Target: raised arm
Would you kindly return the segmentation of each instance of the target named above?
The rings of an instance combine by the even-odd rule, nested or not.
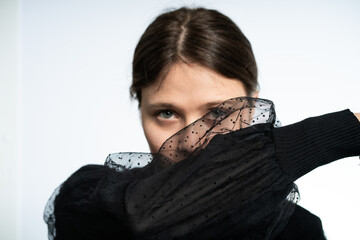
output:
[[[269,229],[280,229],[284,226],[266,220],[283,218],[283,224],[289,215],[278,215],[291,212],[288,197],[293,196],[292,200],[296,201],[296,191],[292,193],[294,180],[319,166],[344,157],[360,155],[360,131],[359,114],[354,114],[348,110],[307,119],[301,122],[279,128],[273,128],[268,124],[260,124],[224,135],[215,135],[206,148],[167,168],[160,170],[156,167],[160,161],[154,161],[146,167],[119,173],[109,167],[90,165],[82,168],[75,173],[63,184],[55,201],[54,221],[48,221],[50,233],[56,234],[56,239],[113,239],[120,236],[120,239],[170,239],[180,236],[184,239],[208,239],[212,236],[218,236],[222,239],[228,239],[232,236],[242,237],[249,233],[254,234],[260,239],[264,239]],[[257,231],[252,231],[256,225]]]
[[[360,117],[359,113],[354,114],[348,110],[332,113],[316,117],[309,118],[297,123],[279,128],[273,130],[276,150],[279,163],[286,172],[295,180],[316,168],[342,158],[360,155],[360,125],[359,121]]]

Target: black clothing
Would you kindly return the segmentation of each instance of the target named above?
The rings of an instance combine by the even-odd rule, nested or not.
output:
[[[324,239],[320,219],[296,205],[298,194],[294,181],[317,167],[345,157],[360,155],[360,124],[354,115],[348,110],[307,119],[301,122],[280,128],[273,128],[277,124],[273,105],[270,101],[262,99],[237,98],[226,101],[216,108],[223,113],[216,116],[211,112],[169,138],[161,147],[158,154],[150,155],[139,153],[111,154],[107,159],[106,166],[90,165],[81,168],[62,184],[50,201],[45,213],[45,218],[49,227],[49,236],[56,236],[55,239],[279,239]]]
[[[322,224],[320,218],[314,215],[305,209],[300,206],[296,205],[293,215],[290,218],[288,223],[279,235],[276,236],[276,240],[316,240],[325,240],[324,231],[323,233]]]

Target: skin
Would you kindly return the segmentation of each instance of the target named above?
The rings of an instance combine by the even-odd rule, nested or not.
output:
[[[175,133],[204,115],[211,110],[224,101],[233,97],[246,96],[245,88],[241,81],[224,77],[207,68],[197,65],[190,65],[182,63],[176,63],[170,70],[168,74],[162,83],[157,82],[147,87],[142,89],[141,118],[144,132],[152,153],[157,153],[163,142]],[[355,113],[356,118],[360,121],[360,113]],[[257,92],[251,97],[258,97]]]
[[[241,81],[224,77],[207,68],[197,65],[190,65],[182,63],[176,63],[170,70],[168,74],[162,83],[158,82],[154,84],[142,89],[141,115],[142,123],[145,135],[152,153],[156,153],[159,149],[165,140],[178,131],[204,115],[219,104],[228,99],[241,96],[246,96],[245,88]],[[251,97],[258,97],[256,93]]]
[[[355,113],[355,115],[360,122],[360,113]]]

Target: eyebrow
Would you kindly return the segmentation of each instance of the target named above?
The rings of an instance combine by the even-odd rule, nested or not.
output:
[[[175,104],[163,102],[155,102],[157,103],[152,103],[148,104],[145,106],[146,108],[151,110],[152,109],[163,109],[167,108],[174,109],[178,108]],[[208,102],[202,106],[206,107],[204,108],[209,108],[217,106],[223,102],[225,101],[223,100],[218,100],[214,101]]]
[[[212,107],[217,106],[224,102],[224,100],[218,100],[210,102],[209,102],[204,105],[208,108]]]
[[[159,102],[157,103],[153,103],[153,104],[151,103],[146,105],[145,107],[148,109],[166,108],[175,108],[175,105],[174,105],[170,103],[167,103]]]

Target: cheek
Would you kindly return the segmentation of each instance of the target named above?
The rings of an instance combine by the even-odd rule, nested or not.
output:
[[[154,124],[148,123],[150,122],[144,122],[143,125],[144,133],[150,148],[150,151],[153,153],[157,153],[159,149],[164,142],[170,135],[165,131],[160,128]]]

